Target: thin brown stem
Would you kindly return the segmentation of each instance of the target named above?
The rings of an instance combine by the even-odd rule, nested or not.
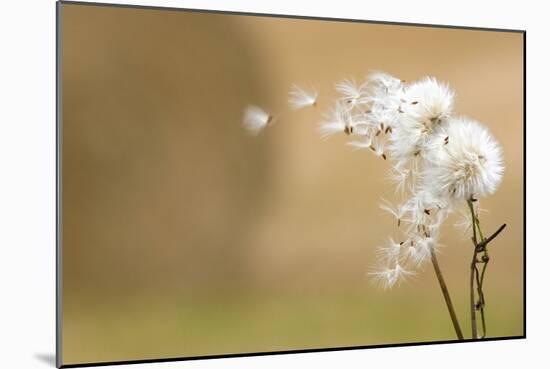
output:
[[[481,283],[480,280],[480,274],[478,269],[476,265],[475,271],[476,283],[477,286],[478,300],[476,307],[480,312],[481,321],[482,327],[482,333],[480,337],[481,338],[485,338],[486,334],[486,327],[484,310],[485,302],[484,296]]]
[[[458,339],[463,340],[464,338],[456,315],[450,296],[447,286],[445,282],[440,268],[437,260],[435,252],[433,248],[431,248],[431,258],[433,266],[444,297],[456,334]]]
[[[490,236],[486,239],[485,239],[477,246],[484,247],[487,245],[503,231],[506,226],[506,224],[503,224]]]
[[[476,313],[475,290],[474,286],[475,282],[475,273],[477,269],[476,263],[477,261],[477,238],[476,229],[477,225],[476,221],[476,217],[472,201],[468,200],[468,205],[471,213],[472,221],[472,225],[473,235],[472,240],[474,243],[474,250],[472,259],[470,267],[470,313],[471,323],[472,339],[478,339],[477,328]]]
[[[467,201],[471,214],[472,220],[472,224],[474,251],[470,268],[470,305],[472,333],[472,339],[485,338],[486,334],[485,305],[485,297],[483,291],[483,284],[489,258],[487,246],[494,238],[498,236],[506,226],[506,223],[500,227],[489,237],[485,238],[482,231],[479,218],[475,212],[473,200]],[[479,310],[482,328],[482,335],[478,337],[477,316],[477,310]],[[482,263],[483,266],[480,274],[477,263]],[[481,260],[477,259],[481,253]],[[476,300],[476,291],[477,293],[477,303]]]
[[[477,253],[474,249],[474,253],[470,269],[470,315],[471,321],[472,339],[478,339],[477,330],[476,313],[475,290],[474,286],[475,282],[475,277],[476,265],[475,265],[477,257]]]

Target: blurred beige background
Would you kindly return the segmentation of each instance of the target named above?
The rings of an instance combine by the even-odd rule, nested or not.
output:
[[[410,81],[429,74],[449,83],[457,92],[456,111],[485,123],[503,145],[507,170],[499,192],[482,203],[490,211],[481,218],[487,234],[504,222],[509,226],[493,245],[486,283],[488,334],[493,337],[523,335],[523,37],[518,33],[428,28],[73,5],[62,5],[63,265],[63,364],[265,351],[445,340],[455,337],[431,264],[407,283],[385,292],[370,285],[366,272],[374,262],[376,247],[394,232],[394,223],[377,207],[381,197],[391,198],[393,189],[386,178],[388,164],[366,152],[356,152],[344,145],[345,137],[321,141],[316,127],[334,94],[333,84],[344,78],[362,79],[370,70],[383,70]],[[453,227],[451,218],[443,233],[440,261],[464,330],[469,333],[468,308],[468,264],[472,253],[469,238]],[[317,88],[322,97],[317,109],[282,114],[277,124],[254,139],[241,128],[242,111],[247,104],[257,104],[275,113],[286,111],[287,92],[292,83]]]

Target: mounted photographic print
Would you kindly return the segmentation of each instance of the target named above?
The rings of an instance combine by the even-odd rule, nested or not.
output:
[[[265,354],[504,339],[525,337],[525,146],[524,31],[238,13],[62,1],[57,4],[58,18],[58,218],[57,365],[65,367]]]

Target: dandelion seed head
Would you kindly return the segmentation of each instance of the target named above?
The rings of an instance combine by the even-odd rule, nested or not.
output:
[[[410,115],[423,124],[429,129],[447,119],[452,115],[454,103],[454,93],[449,86],[438,81],[432,77],[425,77],[419,81],[411,84],[405,88],[403,109]]]
[[[504,170],[501,147],[488,130],[475,121],[464,118],[453,118],[446,128],[446,133],[449,138],[449,142],[438,150],[434,150],[425,171],[425,185],[441,197],[447,196],[457,200],[465,200],[488,196],[495,192],[501,182]]]

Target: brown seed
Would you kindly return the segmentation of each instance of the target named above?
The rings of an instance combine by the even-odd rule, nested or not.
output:
[[[381,155],[384,160],[387,160],[387,158],[384,152],[382,155]]]
[[[418,101],[415,101],[411,102],[412,105],[414,105],[418,104]]]
[[[424,213],[428,215],[432,215],[431,214],[429,209],[424,209]]]
[[[379,136],[382,131],[380,130],[378,130],[376,134],[375,135],[375,136]]]

